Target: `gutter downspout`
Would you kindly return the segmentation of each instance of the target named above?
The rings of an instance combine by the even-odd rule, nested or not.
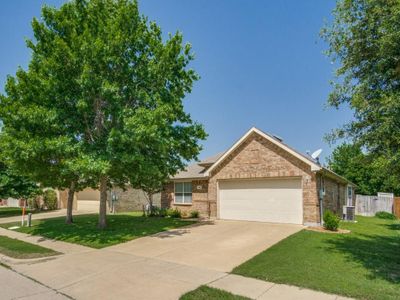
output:
[[[319,195],[320,213],[320,225],[323,226],[323,202],[324,194],[324,189],[323,185],[324,185],[323,175],[321,174],[320,182]]]
[[[322,227],[323,225],[323,201],[321,198],[320,203],[320,223]]]

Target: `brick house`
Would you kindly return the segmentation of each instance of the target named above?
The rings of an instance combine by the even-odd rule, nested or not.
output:
[[[168,207],[177,208],[184,212],[199,211],[200,215],[224,219],[257,221],[311,225],[319,225],[321,218],[321,211],[328,209],[340,215],[344,205],[352,206],[354,202],[354,184],[321,165],[310,157],[300,153],[283,143],[281,139],[265,133],[258,129],[253,127],[227,151],[205,160],[191,165],[185,170],[174,176],[164,188],[161,194],[161,207]]]
[[[125,190],[118,187],[114,187],[108,192],[107,199],[107,205],[110,210],[112,196],[113,194],[116,200],[114,203],[115,212],[136,211],[141,211],[144,206],[148,204],[148,200],[142,190],[137,189],[127,186]],[[73,204],[73,210],[80,211],[95,212],[99,212],[100,194],[99,190],[87,188],[82,191],[75,193]],[[58,191],[59,208],[66,208],[67,204],[68,190]],[[160,206],[160,193],[158,193],[153,196],[153,202],[155,206]]]

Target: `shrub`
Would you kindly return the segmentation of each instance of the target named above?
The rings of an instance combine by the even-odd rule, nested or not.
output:
[[[158,211],[158,216],[161,217],[166,217],[167,215],[167,210],[164,208],[160,208]]]
[[[158,214],[159,208],[155,206],[149,207],[151,206],[147,206],[146,209],[147,211],[146,212],[147,216],[154,217],[158,216]]]
[[[42,206],[41,208],[40,198],[39,197],[35,197],[33,198],[29,198],[27,204],[28,202],[28,207],[34,210],[41,210]]]
[[[397,218],[394,214],[383,211],[380,211],[376,213],[375,216],[382,219],[396,220]]]
[[[328,210],[326,210],[323,216],[324,226],[325,229],[333,231],[337,231],[339,226],[340,218],[332,212]]]
[[[181,218],[182,216],[182,215],[181,211],[176,208],[174,209],[168,209],[166,213],[168,214],[166,215],[172,218]]]
[[[165,208],[160,208],[156,206],[153,206],[149,214],[148,215],[148,216],[153,217],[163,217],[167,216],[167,212]]]
[[[43,198],[44,206],[49,210],[54,210],[58,208],[58,202],[57,195],[55,191],[51,189],[44,191]]]
[[[193,218],[199,218],[199,213],[196,209],[195,211],[191,211],[190,213],[190,217]]]

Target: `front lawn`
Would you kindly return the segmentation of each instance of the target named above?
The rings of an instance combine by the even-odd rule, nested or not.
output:
[[[97,214],[74,216],[74,224],[70,225],[65,224],[65,217],[61,217],[41,220],[34,220],[31,227],[23,227],[15,230],[21,232],[31,234],[78,244],[94,248],[102,248],[128,241],[141,237],[153,234],[171,229],[192,224],[195,222],[185,220],[170,218],[148,217],[142,217],[140,213],[122,213],[124,214],[108,215],[107,217],[108,227],[102,231],[97,228],[98,218]],[[6,228],[19,225],[17,221],[15,223],[0,224],[1,227]]]
[[[219,289],[213,288],[206,286],[200,286],[200,287],[194,290],[187,293],[180,297],[180,300],[207,300],[211,299],[226,300],[249,300],[249,298],[244,297],[236,295],[233,294]]]
[[[10,238],[5,236],[0,236],[0,253],[10,257],[22,259],[35,258],[52,256],[60,254],[60,253],[47,248],[36,245],[15,239]]]
[[[15,216],[22,216],[22,208],[16,207],[0,207],[0,218],[10,217]],[[29,213],[34,213],[34,210],[26,209],[26,214]]]
[[[350,234],[334,234],[313,232],[304,230],[289,237],[263,252],[241,265],[235,268],[232,273],[278,283],[284,283],[326,292],[364,299],[399,299],[400,291],[400,221],[386,220],[370,217],[357,217],[358,223],[342,223],[341,228],[352,230]]]

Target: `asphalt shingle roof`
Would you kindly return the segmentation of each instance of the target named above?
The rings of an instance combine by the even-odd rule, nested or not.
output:
[[[224,152],[222,152],[207,158],[199,162],[190,165],[184,170],[175,175],[172,179],[189,179],[200,178],[204,177],[204,173],[208,167],[214,163],[222,156]]]

